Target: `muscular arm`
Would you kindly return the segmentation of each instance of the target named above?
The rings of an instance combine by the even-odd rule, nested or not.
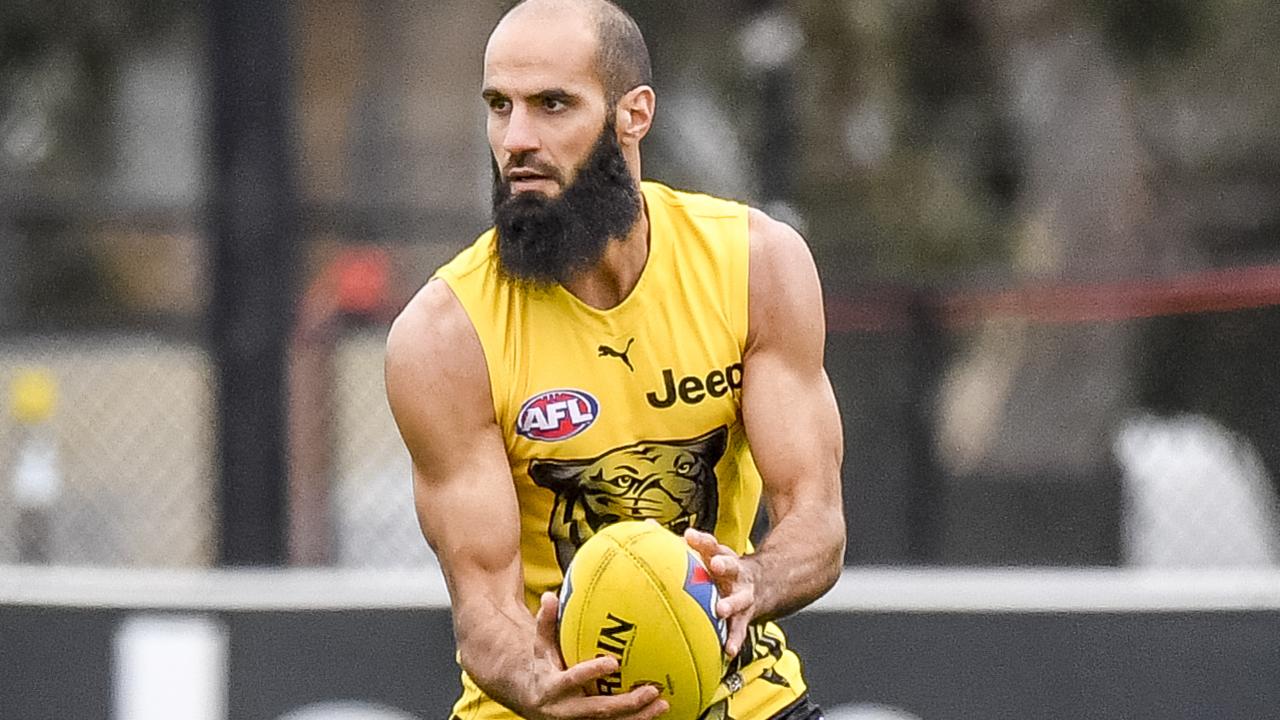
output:
[[[726,594],[717,610],[731,622],[726,652],[736,655],[751,620],[776,618],[802,608],[827,591],[839,577],[845,540],[840,471],[843,450],[841,425],[832,389],[823,366],[825,327],[818,275],[805,242],[793,229],[753,210],[750,221],[749,328],[744,363],[742,410],[746,433],[761,477],[771,529],[755,553],[740,558],[705,533],[689,532],[689,543],[703,554]]]
[[[523,579],[519,545],[519,508],[501,434],[495,420],[485,359],[478,339],[459,303],[444,283],[433,280],[414,298],[392,327],[388,340],[385,371],[389,404],[412,459],[415,506],[423,533],[439,559],[451,597],[454,628],[461,664],[478,686],[494,699],[528,718],[617,717],[648,718],[665,708],[648,689],[614,697],[587,698],[582,691],[584,684],[617,668],[612,658],[599,658],[565,669],[560,660],[554,629],[556,609],[554,595],[545,596],[536,619],[523,604]]]
[[[387,346],[386,380],[389,403],[412,458],[415,507],[424,536],[439,557],[452,600],[454,625],[462,664],[475,681],[502,702],[519,702],[519,690],[509,679],[528,675],[533,657],[534,620],[523,604],[516,499],[500,436],[494,420],[483,352],[463,312],[444,283],[432,282],[419,294],[392,327]],[[517,637],[521,642],[502,642]]]
[[[756,616],[770,618],[790,613],[812,602],[835,583],[841,568],[845,540],[840,471],[843,452],[843,436],[835,398],[823,365],[825,326],[823,305],[817,272],[805,241],[791,228],[760,213],[752,213],[748,341],[744,361],[742,409],[748,440],[764,484],[764,497],[772,528],[751,560],[756,567]],[[774,419],[787,418],[781,426]]]

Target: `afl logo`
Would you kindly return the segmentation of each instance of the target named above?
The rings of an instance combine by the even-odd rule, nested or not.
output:
[[[523,404],[517,417],[516,430],[519,435],[534,440],[553,442],[568,439],[584,431],[593,424],[599,413],[599,402],[590,394],[580,390],[561,389],[544,392],[530,398]]]

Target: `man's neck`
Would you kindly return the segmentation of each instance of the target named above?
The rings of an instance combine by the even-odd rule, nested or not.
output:
[[[601,258],[593,267],[578,274],[563,283],[563,287],[587,305],[600,310],[606,310],[615,307],[628,297],[641,277],[648,259],[650,243],[647,207],[643,207],[626,238],[613,238],[609,241]]]

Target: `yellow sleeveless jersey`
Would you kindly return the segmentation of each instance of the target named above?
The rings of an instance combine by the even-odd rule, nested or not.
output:
[[[747,334],[748,220],[746,206],[725,200],[674,191],[657,183],[643,182],[642,191],[650,225],[649,256],[635,288],[622,303],[605,311],[590,307],[558,285],[546,290],[525,290],[503,281],[497,272],[492,229],[436,273],[454,292],[478,333],[488,368],[496,420],[502,432],[521,511],[521,545],[526,605],[535,613],[542,592],[557,590],[576,548],[603,526],[622,519],[653,518],[679,534],[688,526],[711,532],[738,553],[746,553],[761,494],[761,480],[748,447],[740,409],[743,353]],[[703,717],[764,720],[798,699],[805,690],[798,660],[774,623],[756,626],[722,683],[719,701]],[[463,693],[453,710],[459,720],[510,720],[516,716],[489,698],[463,673]]]

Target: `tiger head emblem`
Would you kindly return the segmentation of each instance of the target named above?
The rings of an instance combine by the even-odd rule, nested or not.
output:
[[[529,473],[534,483],[556,493],[548,529],[561,570],[567,567],[578,547],[602,527],[621,520],[653,519],[678,534],[690,527],[710,532],[714,530],[718,503],[717,480],[714,469],[726,450],[728,427],[722,426],[694,439],[667,441],[644,441],[614,449],[592,458],[576,460],[537,459],[530,462]]]

